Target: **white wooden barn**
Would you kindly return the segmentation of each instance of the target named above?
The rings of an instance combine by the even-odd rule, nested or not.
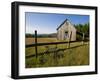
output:
[[[76,29],[72,23],[67,19],[57,28],[57,39],[60,40],[69,40],[70,38],[70,41],[75,41],[76,39]]]

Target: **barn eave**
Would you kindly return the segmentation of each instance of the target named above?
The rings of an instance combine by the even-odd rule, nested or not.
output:
[[[58,30],[68,19],[65,19],[63,22],[57,29]]]

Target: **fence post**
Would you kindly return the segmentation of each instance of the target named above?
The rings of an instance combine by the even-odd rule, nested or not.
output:
[[[83,32],[82,44],[83,46],[84,42],[84,38],[85,34]]]
[[[37,63],[38,54],[37,53],[37,30],[35,30],[35,47],[36,59],[36,63]],[[38,64],[36,64],[36,65],[37,65]]]
[[[70,37],[68,43],[68,48],[70,48],[70,43],[72,35],[72,31],[71,30]]]

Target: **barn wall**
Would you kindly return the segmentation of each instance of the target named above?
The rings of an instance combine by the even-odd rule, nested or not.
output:
[[[70,35],[72,31],[71,41],[75,41],[76,39],[76,30],[74,26],[69,22],[66,22],[58,29],[57,34],[57,39],[60,40],[64,40],[65,32],[66,31],[68,31],[68,34],[69,38],[66,38],[66,40],[69,40],[70,36]]]
[[[74,26],[70,24],[69,31],[71,32],[72,31],[71,41],[75,41],[76,39],[76,30]]]
[[[58,29],[57,33],[58,31],[58,39],[60,40],[64,40],[64,33],[66,29],[66,23],[65,23]]]

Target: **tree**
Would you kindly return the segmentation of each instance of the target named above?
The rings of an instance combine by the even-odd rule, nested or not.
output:
[[[78,32],[86,34],[85,35],[85,39],[87,36],[89,40],[89,23],[84,23],[86,24],[80,24],[74,25],[76,28]],[[77,34],[78,41],[80,39],[82,39],[82,36]]]

